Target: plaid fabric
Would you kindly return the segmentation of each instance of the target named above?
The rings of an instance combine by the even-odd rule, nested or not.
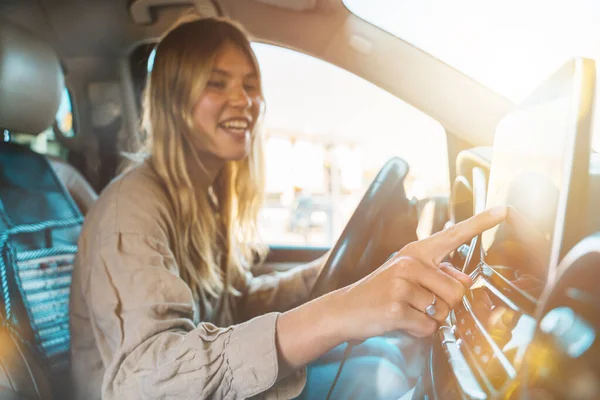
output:
[[[44,356],[48,359],[50,368],[53,373],[60,373],[68,368],[69,346],[69,293],[76,248],[72,248],[52,256],[21,261],[17,261],[16,266],[17,281],[21,290],[32,328],[36,336],[36,343]]]
[[[73,245],[44,248],[19,252],[11,244],[11,239],[17,235],[32,234],[53,229],[65,229],[81,224],[80,218],[69,221],[50,221],[32,226],[22,226],[14,227],[0,234],[0,247],[6,248],[2,253],[2,262],[5,268],[0,268],[0,278],[6,275],[6,284],[2,284],[5,307],[4,317],[20,330],[23,321],[19,321],[12,309],[15,292],[19,297],[25,311],[38,351],[46,360],[49,368],[53,374],[61,374],[67,370],[69,358],[69,295],[73,266],[77,247]],[[11,291],[11,282],[16,289]],[[8,279],[12,276],[12,282]]]

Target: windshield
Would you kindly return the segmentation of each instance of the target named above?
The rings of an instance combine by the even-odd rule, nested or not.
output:
[[[421,49],[495,91],[515,103],[525,99],[535,87],[573,56],[583,56],[600,60],[600,0],[487,0],[344,0],[345,5],[356,15]]]

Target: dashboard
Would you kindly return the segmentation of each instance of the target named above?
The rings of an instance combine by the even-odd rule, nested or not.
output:
[[[484,209],[500,204],[509,205],[509,214],[505,222],[475,238],[456,252],[453,261],[472,277],[474,283],[434,338],[426,369],[412,399],[551,399],[574,398],[585,400],[600,398],[600,377],[595,367],[600,365],[600,350],[596,344],[596,326],[600,327],[600,296],[589,283],[592,278],[582,281],[577,276],[593,276],[589,262],[575,278],[569,265],[578,263],[568,257],[572,251],[582,252],[578,241],[600,230],[600,212],[595,205],[600,197],[600,157],[590,152],[592,90],[573,90],[570,85],[593,88],[595,83],[591,65],[575,60],[560,71],[498,125],[494,148],[477,148],[462,152],[457,159],[457,178],[453,186],[451,218],[456,222]],[[571,372],[579,371],[571,386],[557,383]],[[588,377],[585,391],[578,390],[578,377]],[[589,75],[580,81],[571,79],[575,71]],[[581,100],[576,108],[572,104],[575,96]],[[600,236],[596,241],[600,255]],[[584,254],[595,251],[585,248]]]

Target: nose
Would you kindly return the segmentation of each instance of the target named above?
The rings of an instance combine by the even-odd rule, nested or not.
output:
[[[236,85],[232,90],[230,97],[230,104],[234,107],[244,109],[248,109],[252,104],[252,100],[243,86],[244,85]]]

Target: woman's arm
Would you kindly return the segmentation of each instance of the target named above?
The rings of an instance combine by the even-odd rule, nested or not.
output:
[[[336,345],[349,340],[360,340],[398,330],[404,330],[415,336],[429,336],[437,329],[438,323],[445,321],[450,311],[462,298],[465,292],[465,287],[471,284],[470,278],[447,263],[441,262],[449,253],[471,238],[501,222],[506,217],[506,208],[498,207],[480,214],[420,241],[407,245],[377,270],[356,283],[328,294],[282,314],[277,321],[277,344],[281,363],[280,372],[285,367],[292,370],[314,360]],[[435,300],[436,313],[432,316],[426,315],[425,309]]]

